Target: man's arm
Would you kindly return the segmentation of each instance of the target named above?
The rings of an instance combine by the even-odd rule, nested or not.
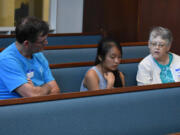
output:
[[[39,96],[43,96],[53,94],[59,94],[60,92],[60,90],[56,82],[55,80],[54,82],[54,80],[47,83],[41,86],[34,86],[32,81],[29,79],[28,78],[28,83],[26,83],[17,88],[16,89],[15,91],[23,97],[30,97]]]
[[[50,89],[50,94],[59,94],[60,93],[60,89],[57,84],[55,80],[51,81],[46,84],[49,85],[49,86],[51,90]]]
[[[29,82],[22,85],[15,89],[15,91],[23,97],[27,97],[42,96],[49,95],[51,92],[51,87],[47,84],[46,84],[42,86],[37,86],[37,87],[33,85],[32,81],[30,80],[27,81]]]

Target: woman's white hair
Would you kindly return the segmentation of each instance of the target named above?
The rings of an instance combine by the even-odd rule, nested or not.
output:
[[[151,31],[149,37],[149,41],[151,41],[155,38],[159,36],[160,37],[167,42],[167,45],[171,45],[172,41],[173,41],[173,37],[171,31],[169,29],[158,26],[159,27],[154,27]]]

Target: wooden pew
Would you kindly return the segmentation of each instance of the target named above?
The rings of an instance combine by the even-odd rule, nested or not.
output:
[[[79,62],[94,61],[96,56],[97,48],[96,50],[97,45],[95,44],[91,45],[79,45],[63,46],[53,46],[45,47],[46,51],[45,49],[43,52],[45,56],[49,62],[49,64],[64,63]]]
[[[39,97],[24,98],[5,100],[0,100],[0,110],[1,118],[0,125],[1,127],[0,134],[13,135],[20,135],[41,134],[46,135],[53,134],[90,135],[107,135],[111,134],[116,135],[130,135],[134,134],[143,135],[163,135],[173,133],[180,131],[180,88],[180,83],[171,83],[167,84],[164,84],[118,88],[106,90],[83,92],[69,93]]]
[[[65,45],[69,46],[67,45],[84,44],[97,44],[102,37],[101,33],[97,32],[91,32],[87,33],[75,33],[59,34],[48,34],[48,44],[49,42],[48,46],[61,45]],[[0,48],[4,48],[6,47],[15,41],[15,35],[0,35]]]
[[[79,45],[75,44],[77,45],[68,45],[70,46],[62,45],[48,46],[45,47],[45,50],[58,50],[61,49],[59,50],[64,49],[71,49],[86,48],[97,48],[98,45],[96,44],[85,44]],[[148,44],[148,42],[124,42],[119,44],[123,47],[133,47],[136,46],[134,47],[139,46],[147,46]]]
[[[80,45],[62,46],[49,46],[45,47],[45,51],[43,52],[50,64],[63,63],[77,62],[94,61],[96,57],[97,49],[97,44],[94,44],[90,45]],[[149,54],[149,50],[147,46],[147,42],[129,42],[127,43],[121,43],[122,48],[123,52],[122,58],[124,59],[143,58]]]
[[[123,55],[122,54],[122,58],[127,59],[139,58],[143,58],[147,56],[149,53],[148,42],[124,42],[126,43],[121,43]]]
[[[47,59],[48,59],[50,65],[51,64],[64,63],[79,62],[94,61],[96,56],[97,48],[97,44],[90,44],[92,45],[86,44],[82,44],[84,45],[64,45],[50,46],[46,46],[44,51],[43,52]],[[126,43],[121,43],[123,54],[122,58],[124,59],[143,58],[150,53],[149,52],[147,45],[147,42],[128,42]]]
[[[169,135],[180,135],[180,132],[176,133],[168,134]]]

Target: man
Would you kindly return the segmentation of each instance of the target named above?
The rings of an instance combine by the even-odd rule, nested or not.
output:
[[[0,99],[16,98],[21,97],[28,97],[41,96],[53,94],[56,94],[60,92],[60,90],[58,86],[51,73],[48,62],[44,56],[41,52],[44,48],[44,46],[48,44],[47,38],[49,30],[49,27],[47,23],[38,19],[34,17],[27,17],[21,21],[16,27],[15,33],[16,35],[16,42],[11,44],[11,45],[1,52],[0,57]]]

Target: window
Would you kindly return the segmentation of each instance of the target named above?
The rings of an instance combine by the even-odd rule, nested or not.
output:
[[[47,22],[50,22],[49,19],[50,0],[0,0],[0,33],[3,34],[7,34],[5,33],[11,34],[12,31],[14,31],[14,27],[18,21],[22,18],[26,16],[35,16]]]

